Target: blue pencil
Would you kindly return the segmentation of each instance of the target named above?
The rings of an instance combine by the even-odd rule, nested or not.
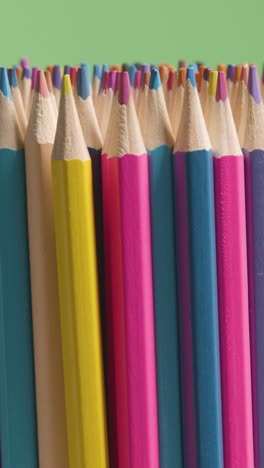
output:
[[[0,68],[0,215],[2,220],[0,234],[0,382],[0,427],[2,468],[38,468],[37,432],[36,421],[32,326],[27,225],[25,166],[23,146],[8,82],[6,69]]]
[[[264,348],[263,332],[264,328],[264,256],[264,154],[264,111],[257,70],[255,66],[250,66],[249,72],[247,116],[242,144],[245,161],[246,191],[247,223],[248,261],[249,287],[250,336],[251,340],[251,362],[252,384],[253,414],[254,445],[255,467],[260,468],[264,467],[264,368],[263,364]]]
[[[171,127],[167,111],[158,70],[152,68],[149,88],[140,116],[143,139],[149,155],[150,197],[151,211],[152,245],[154,295],[157,376],[158,396],[159,431],[160,461],[160,468],[183,467],[180,392],[178,318],[176,284],[176,261],[173,193],[173,168],[172,149],[174,141]]]
[[[182,350],[183,368],[183,415],[185,430],[184,436],[185,458],[185,467],[210,468],[223,468],[223,453],[221,407],[220,365],[219,350],[216,257],[215,234],[213,159],[210,142],[203,117],[195,81],[194,68],[188,67],[187,78],[181,121],[174,149],[177,225],[182,226],[178,235],[179,291],[180,314],[182,327],[181,334],[183,341]],[[187,387],[194,384],[194,393]]]

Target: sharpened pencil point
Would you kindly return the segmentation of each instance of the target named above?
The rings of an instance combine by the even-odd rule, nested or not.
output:
[[[61,93],[62,91],[62,96],[66,94],[70,94],[72,93],[72,89],[70,76],[69,74],[65,74],[62,79],[62,86]]]
[[[64,65],[64,75],[69,74],[70,74],[70,72],[71,66],[69,65]]]
[[[216,95],[217,83],[218,75],[218,71],[213,70],[210,72],[209,81],[208,94],[213,97],[217,96]]]
[[[93,69],[93,75],[94,79],[95,77],[99,79],[100,81],[101,77],[101,66],[97,64],[94,64]]]
[[[84,101],[85,100],[89,97],[90,93],[90,87],[87,68],[83,66],[82,66],[78,69],[77,76],[77,95],[81,97]]]
[[[18,87],[17,76],[15,68],[10,68],[8,71],[8,76],[10,87],[14,88]]]
[[[34,90],[35,88],[37,75],[39,68],[37,67],[33,67],[32,70],[31,85],[31,89]]]
[[[221,101],[225,102],[228,97],[227,85],[226,84],[225,72],[219,72],[218,75],[217,86],[216,97],[216,101]]]
[[[26,78],[29,79],[31,78],[31,73],[30,68],[26,67],[24,67],[23,70],[22,75],[22,79]]]
[[[35,91],[39,93],[42,97],[47,98],[49,97],[49,92],[46,80],[45,75],[43,70],[39,70],[37,74],[36,82],[35,87]]]
[[[195,87],[196,87],[196,85],[195,72],[193,67],[188,67],[187,70],[187,80],[189,80],[192,86]]]
[[[152,69],[150,79],[149,85],[149,89],[152,89],[157,90],[161,85],[160,75],[158,70],[156,69]]]
[[[51,74],[49,70],[45,70],[44,73],[49,93],[53,93],[53,88],[52,83]],[[36,85],[37,87],[37,84]]]
[[[116,95],[119,89],[120,76],[121,72],[116,72],[115,84],[114,89],[114,94]]]
[[[127,105],[129,101],[130,95],[130,85],[129,76],[128,72],[121,72],[120,77],[119,87],[118,100],[121,105],[123,104]]]
[[[178,87],[181,86],[184,88],[185,88],[187,72],[187,69],[184,67],[183,67],[179,69],[178,76]]]
[[[28,57],[24,57],[20,60],[20,64],[22,67],[23,68],[27,67],[28,69],[30,66]]]
[[[54,65],[52,75],[52,79],[53,85],[56,89],[60,90],[61,88],[61,80],[62,82],[61,75],[61,69],[59,65]]]
[[[257,68],[255,65],[250,65],[249,70],[248,89],[250,94],[257,104],[261,103],[262,99],[261,93],[260,90]]]
[[[141,78],[142,73],[141,70],[137,70],[135,74],[134,85],[134,89],[138,89],[140,88]]]
[[[234,79],[235,69],[235,65],[233,64],[229,64],[227,70],[227,79],[231,80],[233,83]]]
[[[130,83],[133,88],[134,85],[135,76],[137,69],[135,65],[131,65],[129,68],[129,73]]]
[[[0,89],[4,96],[8,97],[12,100],[12,96],[9,84],[8,78],[7,71],[6,67],[0,67]]]
[[[107,88],[110,89],[114,90],[115,84],[116,75],[116,71],[114,70],[110,70],[112,71],[109,71],[108,79]]]

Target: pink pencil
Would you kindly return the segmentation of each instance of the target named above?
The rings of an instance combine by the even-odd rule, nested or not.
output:
[[[224,456],[225,468],[254,468],[253,445],[251,379],[249,329],[248,288],[246,240],[245,201],[244,172],[244,163],[230,107],[224,72],[219,72],[216,99],[216,105],[212,117],[213,121],[211,137],[215,156],[214,164],[217,253],[219,308],[219,318],[222,394]]]
[[[121,238],[119,243],[115,242],[115,254],[122,258],[122,282],[118,284],[118,279],[112,276],[112,289],[123,290],[123,308],[121,320],[124,325],[121,335],[125,344],[126,362],[126,375],[115,368],[119,375],[119,383],[116,378],[116,385],[120,384],[123,388],[127,387],[127,394],[122,396],[128,403],[123,426],[118,434],[118,453],[123,452],[122,439],[128,442],[128,448],[126,464],[120,462],[117,468],[159,468],[156,382],[153,307],[152,272],[150,235],[150,217],[148,171],[148,158],[143,142],[130,89],[129,76],[127,72],[121,72],[118,99],[114,102],[103,153],[108,160],[108,181],[110,181],[110,173],[116,171],[116,176],[113,184],[109,183],[109,195],[116,185],[116,203],[119,196],[119,213],[116,218],[117,222],[113,223],[111,203],[113,199],[108,200],[108,212],[106,219],[108,236],[118,237],[120,229]],[[114,360],[120,359],[121,350],[117,346],[114,352]],[[120,404],[122,404],[125,412],[124,404],[116,399],[116,412],[120,415]],[[117,317],[112,304],[112,314],[113,322]],[[111,233],[109,228],[111,223],[115,225]],[[111,239],[108,239],[108,245],[111,246]],[[110,262],[112,252],[110,246]]]

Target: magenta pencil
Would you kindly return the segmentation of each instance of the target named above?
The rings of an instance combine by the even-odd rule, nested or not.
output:
[[[127,409],[126,418],[127,424],[122,429],[122,433],[118,437],[126,437],[125,432],[127,428],[128,452],[128,464],[119,465],[120,468],[159,468],[156,380],[154,332],[151,247],[150,236],[150,220],[148,158],[143,142],[130,89],[129,76],[127,72],[122,72],[120,78],[118,101],[113,109],[103,152],[107,155],[108,160],[115,161],[117,176],[114,182],[118,188],[120,223],[115,228],[121,232],[121,243],[114,248],[120,249],[119,255],[122,259],[122,273],[123,283],[117,289],[123,288],[123,335],[125,344],[126,360],[126,375],[119,375],[120,379],[126,379],[121,384],[127,387]],[[118,413],[120,401],[116,401]],[[114,187],[109,186],[110,193]],[[117,285],[115,277],[112,281]],[[120,349],[117,356],[120,357]],[[119,444],[118,450],[122,449]]]
[[[214,153],[215,199],[218,280],[220,345],[223,427],[224,453],[225,468],[254,468],[253,443],[251,380],[249,326],[248,291],[246,237],[245,202],[244,169],[244,163],[231,111],[224,72],[219,72],[217,88],[216,103],[212,117],[214,124],[211,134]]]

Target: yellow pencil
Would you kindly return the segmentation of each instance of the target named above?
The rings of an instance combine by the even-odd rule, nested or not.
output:
[[[57,130],[52,158],[52,171],[57,255],[63,355],[67,421],[70,463],[70,468],[108,468],[108,453],[101,341],[96,259],[95,231],[94,227],[91,160],[83,136],[74,101],[69,75],[65,75],[63,79]]]

